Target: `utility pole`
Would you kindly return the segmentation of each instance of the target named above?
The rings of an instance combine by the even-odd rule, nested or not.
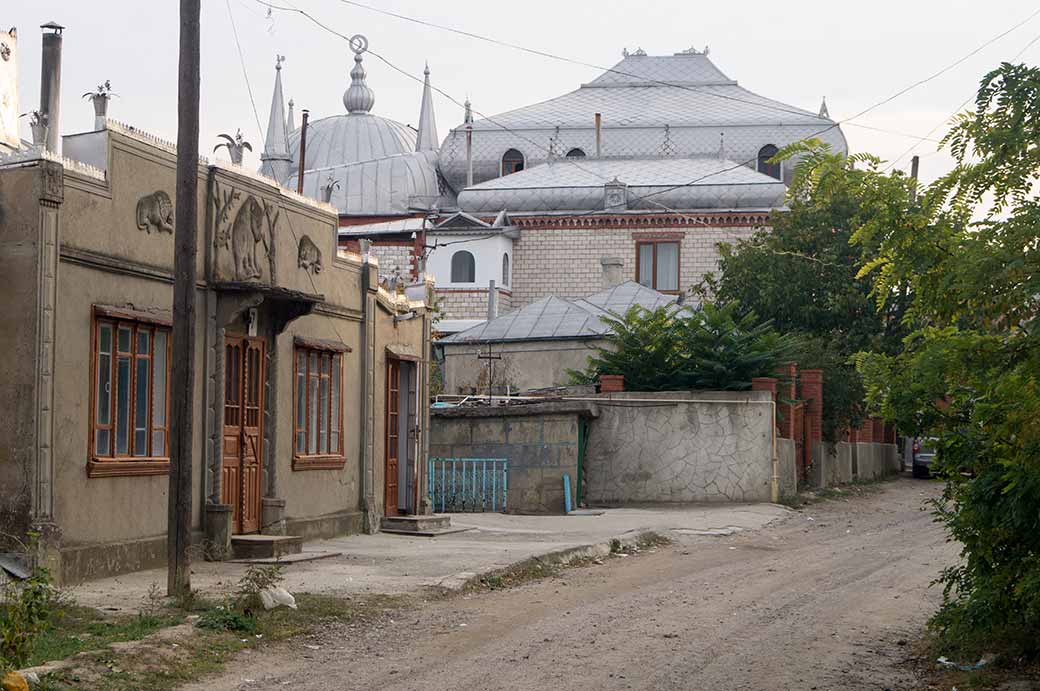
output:
[[[172,339],[170,471],[169,476],[167,547],[168,577],[167,595],[176,596],[190,592],[190,560],[189,555],[192,506],[192,473],[195,341],[198,158],[199,140],[200,38],[200,0],[180,0],[179,66],[178,71],[178,114],[175,225],[174,297]]]

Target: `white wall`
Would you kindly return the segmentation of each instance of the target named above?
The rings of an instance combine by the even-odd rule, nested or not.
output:
[[[513,274],[513,241],[501,233],[489,238],[479,234],[469,235],[428,233],[428,243],[457,243],[436,248],[430,252],[427,262],[427,272],[433,275],[438,288],[487,288],[489,281],[493,279],[498,287],[511,288],[512,280],[504,284],[502,277],[502,256],[507,253],[510,258],[510,273]],[[454,253],[461,250],[470,251],[475,257],[475,283],[451,283],[451,259]],[[488,233],[494,232],[489,229]]]

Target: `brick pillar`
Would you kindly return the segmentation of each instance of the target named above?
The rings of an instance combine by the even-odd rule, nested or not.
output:
[[[846,440],[850,443],[856,443],[858,440],[858,429],[850,426],[845,430]]]
[[[884,443],[885,439],[885,425],[883,419],[879,418],[872,418],[873,429],[872,436],[875,443]]]
[[[873,422],[869,419],[867,419],[862,422],[858,431],[857,432],[857,441],[860,443],[873,443]]]
[[[810,422],[810,439],[805,442],[811,444],[822,440],[823,386],[823,371],[818,369],[803,369],[800,374],[801,390],[801,398],[806,400],[806,415]]]
[[[778,413],[780,421],[781,438],[795,439],[795,425],[793,404],[785,401],[793,401],[797,399],[797,385],[796,378],[797,370],[796,363],[791,362],[781,366],[776,371],[779,379],[777,396],[775,397],[778,402]]]
[[[601,393],[605,393],[624,392],[624,375],[601,375],[599,379],[600,386],[599,391]]]
[[[886,424],[885,433],[885,442],[891,444],[897,444],[897,436],[895,426]]]

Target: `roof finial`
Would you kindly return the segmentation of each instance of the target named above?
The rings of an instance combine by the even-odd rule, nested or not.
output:
[[[289,174],[292,160],[288,152],[287,127],[281,77],[281,66],[285,58],[281,55],[276,55],[276,69],[275,82],[269,119],[263,151],[260,158],[262,162],[260,174],[283,182]]]
[[[824,95],[820,108],[819,113],[819,117],[828,119],[830,118],[829,113],[826,102],[826,98]]]
[[[464,104],[464,122],[469,123],[473,122],[473,117],[471,103],[468,94],[466,100]]]
[[[294,119],[294,102],[291,97],[288,102],[287,126],[286,129],[287,134],[292,132],[295,130]]]
[[[427,61],[424,71],[424,82],[416,142],[416,151],[436,151],[439,143],[435,120],[430,79],[430,69]]]
[[[720,132],[720,143],[718,153],[718,160],[726,160],[726,154],[724,136],[724,132]]]
[[[343,101],[349,113],[368,114],[374,105],[375,97],[374,92],[365,82],[366,72],[362,64],[362,54],[368,50],[368,39],[362,35],[356,34],[349,39],[350,48],[355,54],[354,59],[355,65],[351,71],[351,86],[344,92]]]
[[[622,54],[623,58],[627,58],[630,55],[628,50],[625,46],[622,51]]]

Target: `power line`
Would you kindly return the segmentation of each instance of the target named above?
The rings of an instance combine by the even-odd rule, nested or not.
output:
[[[479,34],[397,13],[353,0],[338,0],[342,3],[432,28],[437,29],[540,56],[572,64],[603,70],[624,76],[635,77],[647,82],[690,90],[739,101],[750,104],[804,116],[807,112],[779,108],[769,105],[699,90],[695,87],[649,79],[641,75],[636,75],[612,68],[602,66],[486,36]],[[1028,22],[1040,14],[1040,7],[1026,18],[976,48],[969,53],[931,75],[911,84],[881,101],[840,122],[849,122],[938,77],[977,54],[984,49]]]
[[[260,138],[260,142],[265,141],[265,135],[259,117],[250,83],[242,49],[237,30],[236,24],[231,7],[230,0],[225,0],[233,34],[242,69],[243,75]]]
[[[920,140],[912,145],[891,162],[881,172],[886,172],[894,167],[902,159],[913,152],[919,145],[925,141],[935,141],[928,138],[937,130],[945,124],[965,107],[975,96],[972,94],[966,99],[949,115],[937,124],[923,137],[918,139]],[[1018,60],[1026,51],[1040,40],[1040,33],[1032,39],[1017,53],[1011,58],[1011,62]]]

